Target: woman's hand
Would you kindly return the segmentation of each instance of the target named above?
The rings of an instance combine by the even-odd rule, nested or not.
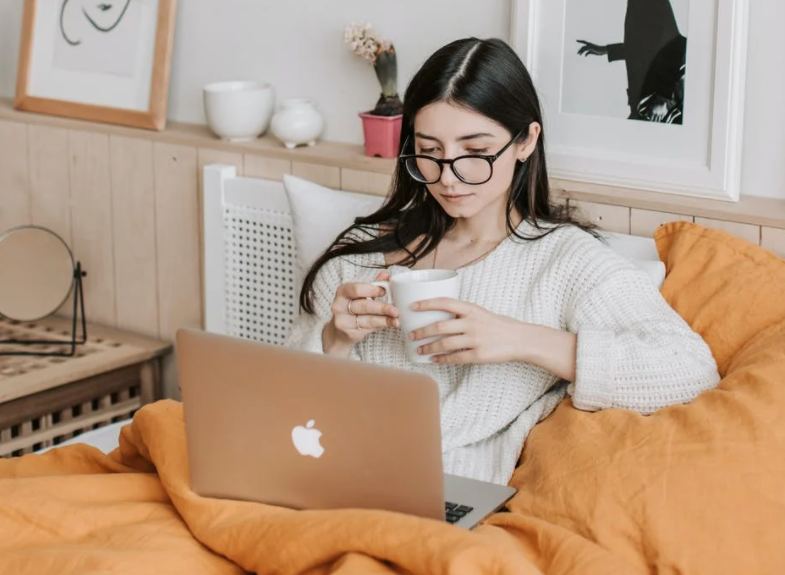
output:
[[[412,332],[409,337],[413,342],[432,337],[442,337],[438,340],[418,347],[420,355],[439,354],[431,358],[433,362],[447,364],[469,364],[500,363],[514,361],[520,356],[521,346],[521,333],[527,324],[506,316],[496,314],[474,304],[449,298],[436,298],[415,303],[413,309],[417,311],[440,310],[454,314],[457,318],[438,322]]]
[[[568,381],[575,381],[577,338],[575,334],[550,327],[522,322],[516,319],[494,313],[472,303],[448,298],[436,298],[415,303],[412,308],[416,311],[440,310],[455,314],[455,319],[438,322],[412,332],[409,337],[413,342],[433,337],[441,337],[437,341],[419,346],[418,351],[421,355],[437,354],[432,357],[432,362],[440,364],[481,364],[519,361],[538,366]]]
[[[355,345],[370,334],[383,329],[399,326],[398,311],[393,305],[372,299],[383,296],[385,292],[384,288],[368,283],[346,283],[338,287],[331,309],[333,316],[323,331],[322,340],[325,353],[343,356],[348,356]],[[373,281],[382,281],[389,280],[389,273],[382,270]]]

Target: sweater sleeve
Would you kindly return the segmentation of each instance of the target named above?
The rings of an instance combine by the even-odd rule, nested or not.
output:
[[[322,335],[324,328],[332,319],[333,315],[331,309],[337,289],[344,281],[342,277],[340,259],[334,258],[326,263],[317,274],[313,286],[313,302],[314,314],[309,314],[301,311],[294,319],[284,345],[292,348],[315,353],[324,353]],[[355,346],[350,357],[354,359],[359,359]]]
[[[632,267],[625,266],[614,270],[610,275],[595,283],[592,288],[577,300],[568,319],[568,329],[577,334],[576,381],[568,388],[576,408],[591,411],[607,408],[629,409],[647,414],[669,405],[689,402],[702,392],[716,386],[720,379],[715,361],[707,344],[668,304],[645,273]]]

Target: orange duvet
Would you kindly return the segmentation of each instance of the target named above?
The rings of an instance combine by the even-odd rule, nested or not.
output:
[[[567,400],[531,433],[512,483],[520,490],[508,507],[471,533],[439,522],[376,511],[301,512],[250,503],[202,499],[189,490],[181,405],[167,400],[145,407],[122,432],[120,448],[109,455],[78,445],[0,462],[0,574],[141,573],[284,573],[547,574],[630,575],[649,573],[702,575],[785,574],[785,261],[730,236],[688,224],[672,224],[658,231],[658,246],[669,271],[662,293],[712,347],[724,378],[719,388],[705,393],[689,405],[669,407],[647,417],[624,411],[579,412]]]

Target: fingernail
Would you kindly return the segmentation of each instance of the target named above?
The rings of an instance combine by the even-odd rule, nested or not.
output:
[[[423,347],[418,347],[417,349],[417,353],[421,355],[423,354]]]
[[[418,310],[420,306],[421,305],[417,302],[415,303],[413,303],[411,307],[412,310]]]
[[[394,323],[394,327],[400,327],[400,323],[398,319],[394,319],[393,321]]]
[[[408,339],[411,341],[413,341],[415,340],[415,336],[414,332],[412,332],[408,335]]]

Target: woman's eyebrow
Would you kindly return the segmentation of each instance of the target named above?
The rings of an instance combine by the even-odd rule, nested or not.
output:
[[[462,141],[471,140],[483,137],[496,137],[492,134],[488,133],[473,133],[475,134],[470,134],[459,137],[456,141]],[[427,135],[420,132],[415,132],[415,136],[423,139],[435,141],[439,141],[437,137]]]

